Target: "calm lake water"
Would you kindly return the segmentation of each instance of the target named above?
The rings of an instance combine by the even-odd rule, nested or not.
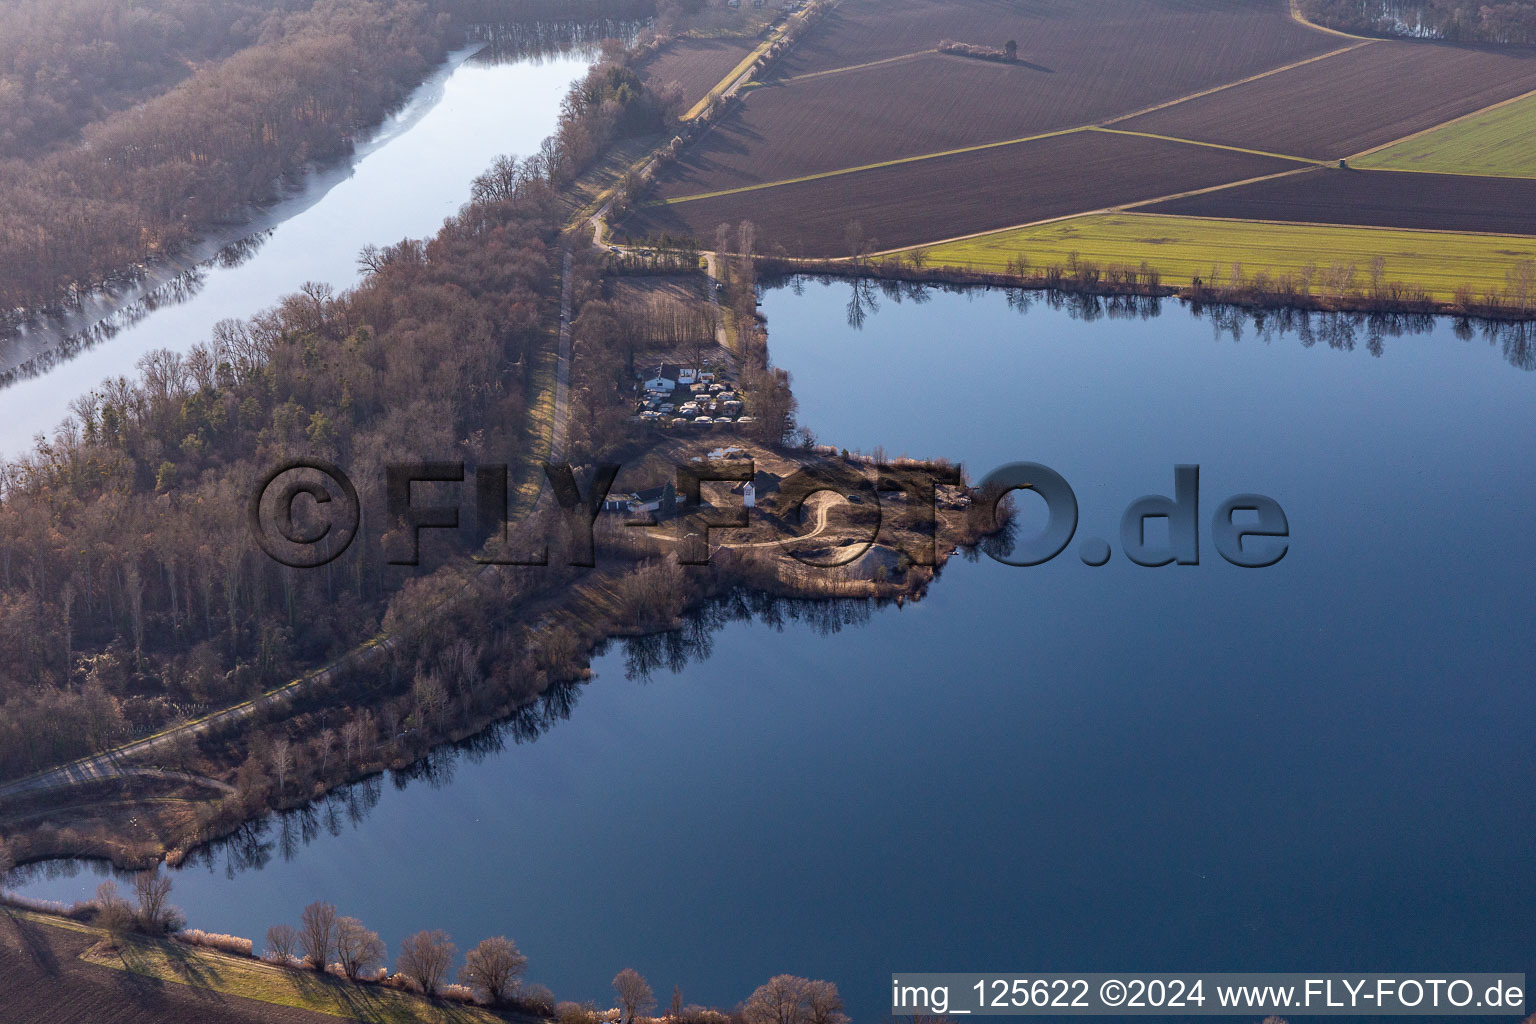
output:
[[[1155,319],[1083,319],[1041,303],[1022,315],[997,292],[890,301],[852,329],[847,282],[766,294],[774,359],[794,372],[803,422],[837,445],[964,458],[975,476],[1013,459],[1045,463],[1071,482],[1082,510],[1078,538],[1109,538],[1116,554],[1102,569],[1084,566],[1073,547],[1033,569],[954,559],[925,600],[831,633],[803,622],[733,622],[711,636],[711,656],[633,680],[621,645],[602,655],[570,714],[537,740],[459,761],[434,782],[384,779],[312,817],[252,830],[240,845],[175,874],[175,897],[197,926],[255,937],[319,897],[363,918],[392,945],[417,928],[446,927],[465,948],[487,934],[511,934],[560,998],[609,1000],[612,974],[634,965],[665,1000],[676,982],[687,1000],[730,1006],[778,971],[834,979],[858,1021],[885,1019],[891,971],[1036,970],[1536,971],[1536,692],[1532,688],[1536,563],[1536,377],[1481,337],[1462,341],[1444,320],[1427,333],[1347,346],[1246,330],[1238,340],[1171,303]],[[1142,494],[1172,494],[1175,463],[1201,465],[1201,564],[1142,569],[1119,552],[1119,513]],[[1237,491],[1271,495],[1290,517],[1290,553],[1271,569],[1239,570],[1216,556],[1207,525],[1216,504]],[[90,870],[25,886],[29,894],[70,900],[97,883]]]
[[[116,316],[123,327],[80,354],[0,391],[0,456],[19,454],[31,448],[35,434],[49,435],[69,413],[69,402],[108,378],[137,376],[136,363],[147,352],[164,347],[182,351],[207,338],[221,319],[249,317],[310,281],[329,283],[339,290],[358,281],[357,252],[364,246],[432,235],[469,197],[469,182],[500,154],[530,155],[555,126],[559,104],[571,82],[583,74],[590,58],[575,53],[504,63],[475,59],[467,48],[413,93],[401,110],[386,121],[348,164],[313,175],[299,193],[263,213],[254,228],[272,226],[256,238],[254,252],[232,267],[213,260],[190,282],[178,282],[186,301],[161,301],[143,318]],[[21,338],[4,344],[28,355],[38,339]],[[0,359],[0,370],[16,363]]]

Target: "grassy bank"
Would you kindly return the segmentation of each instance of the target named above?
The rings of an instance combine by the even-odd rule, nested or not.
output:
[[[96,991],[113,1000],[98,1004],[102,1014],[124,1009],[116,1000],[134,1001],[132,993],[151,993],[159,1009],[183,1013],[186,1020],[249,1019],[252,1012],[226,1000],[237,999],[369,1024],[498,1024],[508,1019],[479,1007],[436,1001],[374,984],[359,984],[305,970],[292,969],[166,939],[130,936],[111,943],[105,930],[67,918],[7,907],[0,914],[21,942],[0,933],[0,954],[13,944],[19,959],[9,965],[14,972],[29,972],[39,951],[48,949],[54,957],[49,984],[58,985],[61,977],[70,980],[75,1011]],[[106,969],[157,983],[151,988],[112,982]],[[271,1019],[299,1019],[279,1010]],[[264,1020],[268,1014],[255,1011]]]
[[[436,1002],[377,985],[355,983],[305,970],[283,967],[179,943],[134,937],[122,940],[115,950],[103,945],[93,946],[80,956],[87,963],[210,992],[321,1013],[339,1018],[384,1024],[498,1024],[505,1019],[478,1007]]]
[[[1090,215],[902,251],[904,258],[917,251],[926,265],[963,267],[1002,274],[1022,256],[1030,267],[1070,266],[1075,259],[1104,265],[1149,263],[1165,285],[1188,286],[1199,276],[1207,285],[1232,283],[1235,267],[1247,281],[1262,273],[1274,280],[1288,274],[1298,278],[1313,268],[1312,288],[1322,294],[1330,267],[1355,267],[1354,287],[1369,286],[1372,261],[1381,256],[1385,279],[1424,289],[1435,301],[1452,302],[1458,288],[1469,287],[1476,296],[1505,290],[1509,274],[1523,261],[1536,260],[1536,237],[1494,235],[1191,218],[1135,213]]]

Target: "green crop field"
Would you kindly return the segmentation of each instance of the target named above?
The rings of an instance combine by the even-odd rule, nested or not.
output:
[[[1477,114],[1352,161],[1361,168],[1456,173],[1498,176],[1536,177],[1536,94],[1485,112]]]
[[[1133,214],[1090,215],[922,247],[928,266],[962,266],[985,271],[1005,272],[1010,262],[1023,255],[1031,268],[1068,265],[1072,254],[1100,265],[1117,264],[1135,266],[1144,261],[1159,272],[1165,284],[1186,285],[1197,275],[1209,282],[1229,283],[1236,263],[1247,280],[1262,271],[1273,278],[1299,272],[1309,264],[1321,272],[1334,265],[1354,265],[1361,283],[1367,281],[1374,257],[1384,257],[1385,279],[1421,287],[1438,300],[1450,301],[1459,285],[1470,285],[1476,295],[1506,287],[1508,272],[1522,261],[1536,260],[1536,237],[1310,225]]]

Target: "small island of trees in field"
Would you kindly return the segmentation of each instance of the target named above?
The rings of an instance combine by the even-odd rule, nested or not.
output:
[[[1009,39],[1001,49],[945,39],[941,41],[937,49],[942,53],[1007,63],[1014,63],[1018,61],[1018,44],[1016,40]]]

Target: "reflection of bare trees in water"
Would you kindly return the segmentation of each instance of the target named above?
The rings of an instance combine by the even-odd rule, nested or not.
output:
[[[222,866],[224,875],[232,879],[238,872],[266,867],[275,855],[289,861],[323,833],[339,837],[347,826],[358,826],[379,803],[383,790],[383,776],[376,775],[334,790],[313,802],[243,823],[234,833],[188,853],[185,866],[200,865],[212,872]],[[514,744],[530,742],[572,715],[579,693],[579,683],[565,682],[552,684],[539,699],[519,709],[513,715],[464,740],[435,748],[406,768],[389,772],[391,784],[399,791],[418,781],[437,789],[451,783],[461,758],[474,765],[506,749],[509,740]]]
[[[788,599],[741,589],[711,601],[697,611],[685,614],[680,630],[622,640],[626,674],[644,682],[662,668],[680,673],[690,662],[705,661],[713,655],[715,635],[731,623],[755,620],[779,632],[791,625],[805,626],[822,636],[867,623],[878,603],[865,599]],[[265,868],[277,856],[288,862],[323,834],[338,838],[348,826],[359,826],[382,800],[384,775],[375,775],[335,789],[307,804],[244,822],[234,832],[188,853],[182,868],[201,867],[233,879],[238,873]],[[581,690],[577,681],[553,683],[539,698],[469,738],[435,748],[406,768],[389,772],[390,781],[399,791],[418,781],[437,789],[450,783],[461,758],[474,765],[506,750],[508,745],[532,742],[573,715]],[[44,862],[17,869],[12,881],[21,884],[40,878],[72,878],[87,869],[103,875],[111,869],[103,862],[65,860]]]
[[[856,329],[862,329],[868,316],[878,313],[880,307],[875,284],[871,280],[859,278],[852,281],[851,295],[847,309],[847,323]]]
[[[374,776],[332,791],[324,797],[299,807],[245,822],[231,834],[190,852],[182,868],[204,867],[211,873],[222,867],[225,877],[231,879],[243,871],[263,869],[272,861],[274,853],[289,861],[323,833],[339,837],[347,825],[358,826],[377,805],[382,795],[382,777]]]
[[[1522,370],[1536,370],[1536,321],[1498,320],[1466,316],[1444,317],[1422,313],[1381,313],[1275,308],[1271,309],[1216,303],[1191,303],[1188,308],[1194,317],[1209,320],[1217,337],[1241,342],[1250,333],[1266,343],[1294,334],[1307,347],[1322,343],[1335,350],[1352,351],[1360,346],[1377,358],[1385,353],[1387,339],[1431,333],[1440,320],[1448,320],[1456,337],[1466,342],[1479,337],[1500,348],[1507,363]],[[1130,294],[1100,295],[1060,289],[1032,289],[999,287],[1010,309],[1026,315],[1038,302],[1077,321],[1148,319],[1161,316],[1164,303],[1180,300]],[[881,295],[895,304],[928,302],[934,291],[958,295],[995,290],[985,286],[865,278],[853,279],[816,275],[796,275],[764,282],[769,287],[785,284],[801,295],[807,278],[828,284],[837,279],[852,284],[846,319],[849,325],[860,330],[879,311]]]
[[[707,660],[713,655],[715,634],[731,623],[756,620],[776,631],[782,631],[790,624],[807,626],[819,635],[834,634],[849,626],[863,625],[872,615],[877,603],[866,599],[795,599],[775,597],[758,592],[738,589],[686,615],[684,628],[663,633],[625,639],[623,643],[625,670],[630,679],[648,681],[663,668],[675,673],[681,672],[690,662]]]
[[[575,51],[594,53],[604,40],[615,39],[631,45],[644,23],[632,20],[600,19],[595,21],[576,20],[520,22],[476,25],[469,32],[470,39],[486,45],[469,59],[475,64],[498,65],[519,62],[539,64]]]
[[[931,300],[932,289],[920,282],[912,282],[893,279],[881,279],[876,282],[882,294],[898,306],[907,300],[915,304],[923,304]]]
[[[1129,294],[1103,296],[1057,289],[1044,290],[1015,288],[1001,288],[1009,307],[1026,314],[1038,300],[1052,309],[1066,312],[1074,319],[1089,321],[1101,319],[1146,319],[1161,315],[1160,298]],[[935,291],[953,294],[969,294],[993,289],[975,285],[951,285],[909,281],[891,278],[844,278],[852,287],[846,311],[847,324],[861,330],[870,317],[879,313],[881,296],[898,305],[907,302],[922,304],[930,301]],[[790,277],[787,282],[797,295],[802,293],[805,275]],[[821,277],[822,283],[829,283],[833,278]]]
[[[1225,305],[1192,305],[1193,315],[1210,319],[1215,337],[1241,341],[1250,331],[1265,344],[1293,334],[1308,348],[1321,343],[1335,350],[1352,351],[1361,346],[1376,358],[1384,355],[1387,339],[1432,333],[1440,319],[1430,314],[1400,313],[1326,312],[1290,309],[1265,310]],[[1449,318],[1454,335],[1464,342],[1480,337],[1492,345],[1498,345],[1509,365],[1527,371],[1536,370],[1536,323],[1464,317]]]
[[[206,281],[208,267],[235,268],[252,258],[273,232],[270,228],[224,246],[210,259],[175,274],[136,300],[122,305],[105,317],[66,337],[45,351],[0,373],[0,390],[24,379],[41,376],[133,327],[159,309],[185,303],[198,295]],[[47,330],[47,320],[41,320],[38,326]]]
[[[1504,357],[1511,365],[1526,371],[1536,370],[1536,322],[1508,322],[1482,321],[1482,331],[1491,343],[1496,342],[1501,346]],[[1473,325],[1468,321],[1465,326],[1466,336],[1462,340],[1469,340],[1474,331]],[[1458,320],[1457,329],[1458,337],[1462,337],[1462,322]]]

